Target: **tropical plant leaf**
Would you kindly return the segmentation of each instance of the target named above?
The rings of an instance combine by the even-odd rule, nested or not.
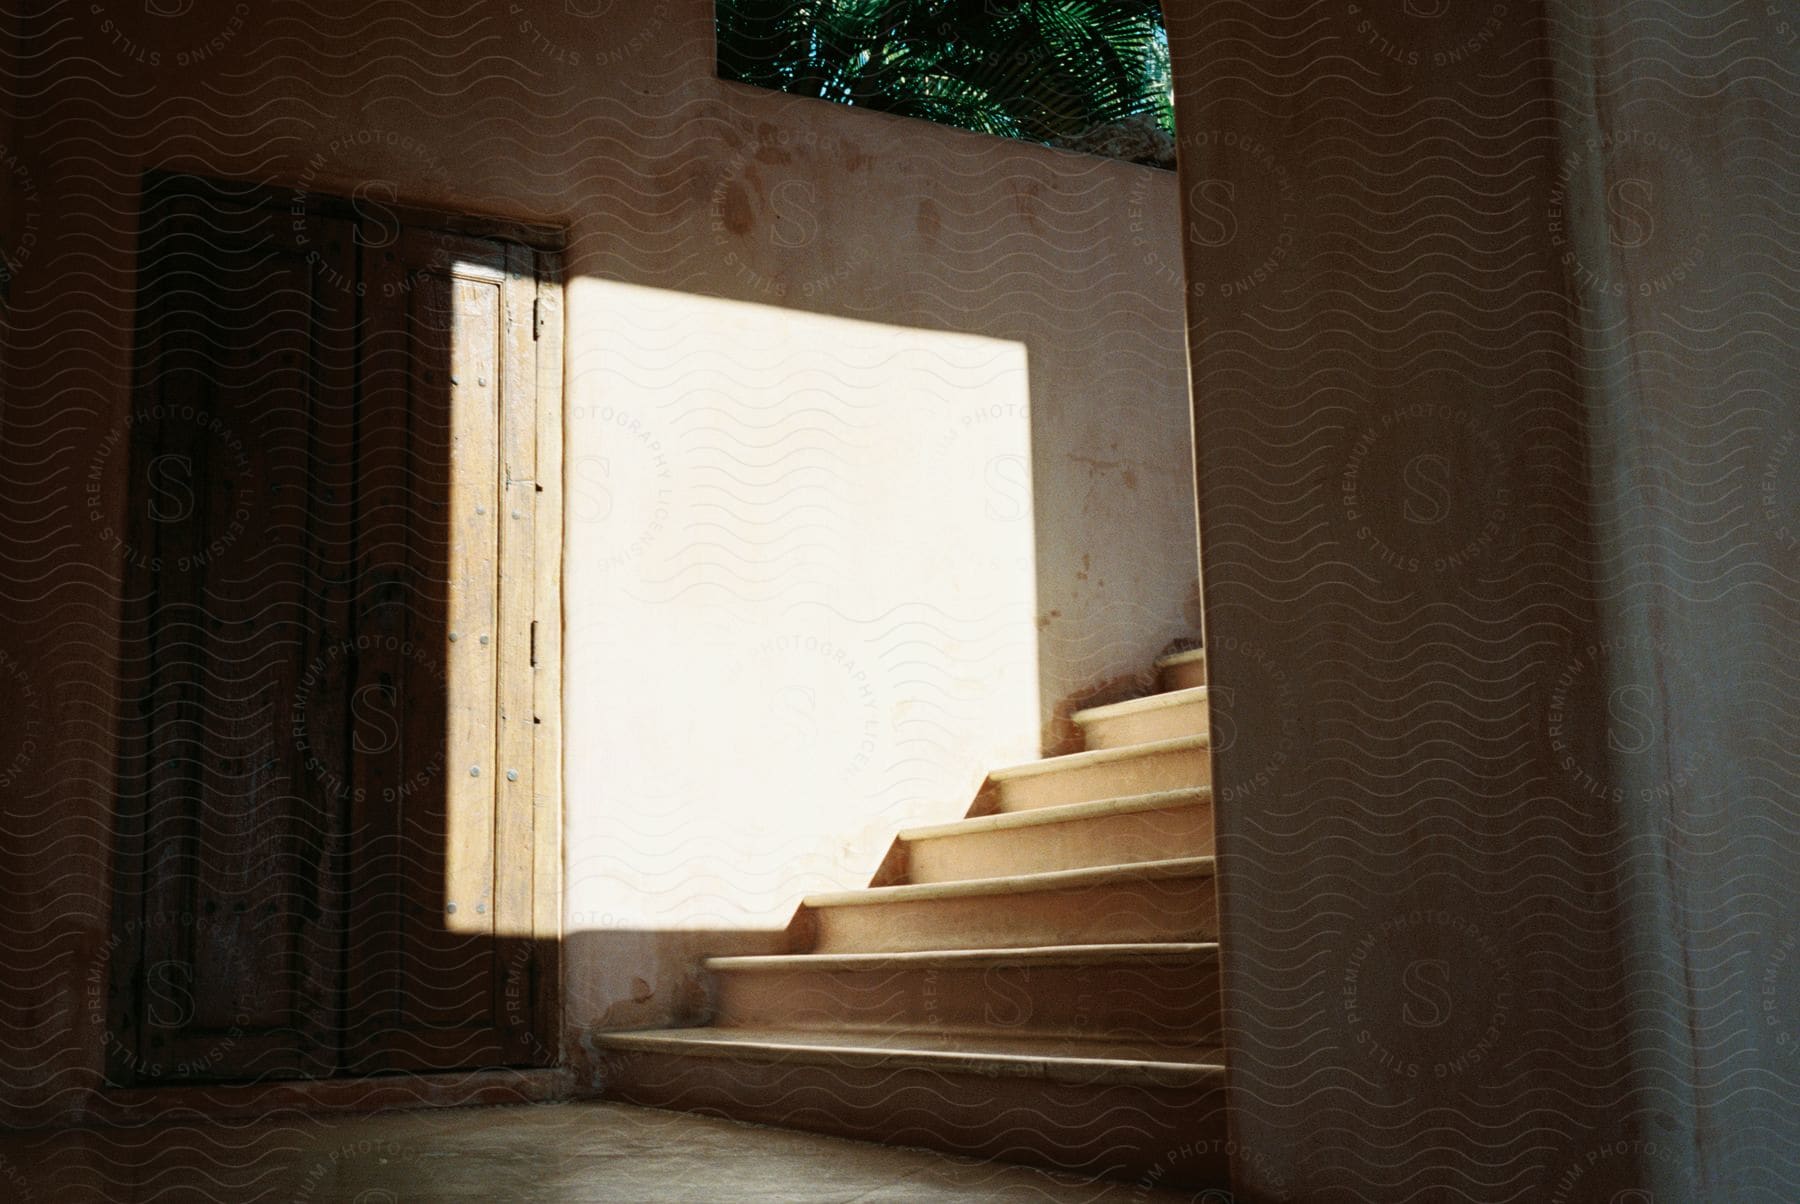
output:
[[[1158,0],[717,0],[720,75],[759,86],[936,121],[990,134],[1054,144],[1075,144],[1095,130],[1146,117],[1172,131],[1167,49]]]

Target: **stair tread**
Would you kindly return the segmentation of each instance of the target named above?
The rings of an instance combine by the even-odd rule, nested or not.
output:
[[[1157,669],[1161,669],[1201,661],[1205,659],[1205,649],[1201,647],[1164,655],[1156,658],[1154,665]]]
[[[1141,743],[1119,748],[1091,750],[1040,759],[994,770],[989,775],[992,780],[1005,780],[1129,760],[1163,753],[1205,749],[1209,744],[1209,737],[1206,733]]]
[[[734,1056],[787,1061],[828,1060],[836,1064],[893,1067],[907,1065],[1089,1083],[1122,1082],[1168,1086],[1216,1086],[1224,1082],[1223,1050],[1216,1046],[1179,1047],[1053,1036],[1007,1037],[988,1034],[944,1033],[909,1030],[824,1030],[703,1027],[596,1034],[597,1043],[607,1048],[704,1056]]]
[[[1156,693],[1114,703],[1087,708],[1074,712],[1072,718],[1077,724],[1161,709],[1185,706],[1205,701],[1208,687],[1198,686]]]
[[[802,899],[805,907],[854,906],[947,898],[1024,893],[1072,888],[1112,882],[1130,882],[1209,875],[1215,872],[1214,856],[1177,858],[943,882],[875,887],[813,894]]]
[[[930,839],[976,832],[1068,822],[1212,801],[1212,787],[1202,786],[1185,789],[1162,791],[1091,801],[1049,806],[1019,811],[999,812],[931,825],[902,829],[898,835],[904,841]]]
[[[815,953],[710,957],[703,963],[710,971],[803,969],[832,970],[968,967],[981,967],[991,964],[1020,964],[1081,965],[1126,960],[1134,961],[1217,957],[1218,942],[1166,942],[1158,943],[1126,943],[871,953]]]

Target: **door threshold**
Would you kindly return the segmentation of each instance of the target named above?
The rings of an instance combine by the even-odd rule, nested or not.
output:
[[[81,1111],[61,1124],[77,1126],[131,1126],[180,1120],[219,1121],[255,1120],[274,1115],[376,1112],[413,1109],[511,1105],[558,1101],[573,1098],[575,1078],[568,1068],[530,1068],[420,1074],[391,1074],[372,1077],[210,1085],[194,1084],[109,1089],[94,1093]]]

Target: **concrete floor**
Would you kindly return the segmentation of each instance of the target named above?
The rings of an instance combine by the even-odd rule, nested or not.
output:
[[[453,1108],[355,1116],[294,1116],[256,1123],[50,1130],[0,1136],[0,1198],[15,1202],[174,1204],[190,1201],[372,1204],[483,1202],[652,1204],[679,1200],[744,1204],[914,1204],[919,1201],[1088,1202],[1120,1204],[1189,1199],[1128,1184],[1084,1184],[1026,1169],[615,1104],[591,1102],[492,1108]]]

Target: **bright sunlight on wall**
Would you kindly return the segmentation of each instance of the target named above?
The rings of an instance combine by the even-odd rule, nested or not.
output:
[[[636,929],[781,927],[803,891],[865,885],[899,826],[962,817],[987,766],[1034,758],[1039,734],[1034,543],[1026,349],[1011,341],[866,323],[581,278],[573,283],[569,405],[566,708],[569,909]]]

